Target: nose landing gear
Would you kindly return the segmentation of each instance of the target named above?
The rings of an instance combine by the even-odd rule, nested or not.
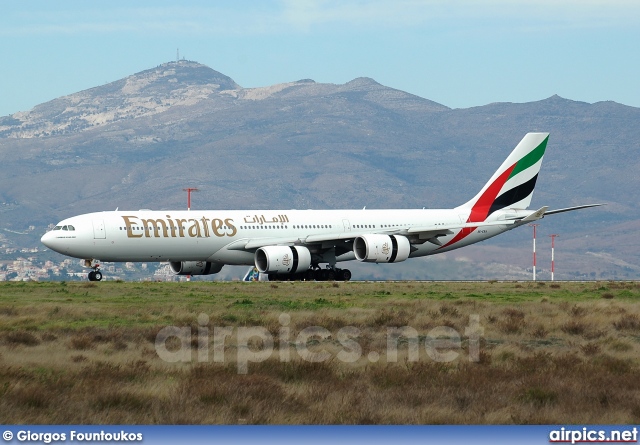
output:
[[[88,273],[88,277],[89,281],[101,281],[103,277],[103,276],[99,269],[95,268],[97,269]]]
[[[92,271],[88,273],[88,280],[91,281],[101,281],[103,277],[103,276],[100,270],[100,264],[96,263],[94,263],[94,260],[90,259],[85,259],[84,261],[84,265],[85,267],[93,269]]]

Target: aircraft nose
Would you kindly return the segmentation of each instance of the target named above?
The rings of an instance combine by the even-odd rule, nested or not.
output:
[[[41,237],[41,242],[47,247],[52,250],[60,253],[64,253],[64,244],[63,240],[57,237],[55,231],[50,231],[46,233]]]
[[[46,232],[41,238],[40,242],[46,246],[46,247],[51,248],[52,248],[51,243],[52,238],[51,233],[52,232]]]

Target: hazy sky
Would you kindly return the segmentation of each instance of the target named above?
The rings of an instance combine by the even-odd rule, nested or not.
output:
[[[318,82],[343,83],[357,77],[368,76],[387,86],[400,89],[457,109],[497,102],[525,102],[543,99],[555,94],[574,100],[590,102],[610,100],[638,107],[640,103],[640,0],[399,0],[391,1],[365,0],[241,1],[225,2],[203,1],[33,1],[3,0],[0,18],[1,63],[0,76],[0,116],[30,109],[39,103],[115,80],[175,59],[177,47],[186,59],[197,61],[225,74],[246,88],[311,78]]]

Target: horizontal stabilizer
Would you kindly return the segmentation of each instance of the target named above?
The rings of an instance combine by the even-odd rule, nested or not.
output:
[[[546,210],[545,215],[548,215],[560,213],[577,210],[587,208],[600,206],[607,205],[605,204],[599,203],[601,204],[593,204],[583,205],[572,207],[566,208],[547,211]]]

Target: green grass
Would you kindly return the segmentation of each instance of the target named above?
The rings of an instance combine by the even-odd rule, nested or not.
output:
[[[0,283],[0,417],[7,423],[381,423],[639,423],[640,402],[630,394],[640,393],[640,286],[634,282],[541,283],[517,282],[470,283],[466,282],[232,283],[202,282],[180,283],[8,283]],[[266,361],[249,363],[247,375],[238,374],[238,339],[232,335],[225,344],[224,363],[213,362],[213,332],[216,327],[239,328],[262,327],[275,338],[274,353]],[[159,331],[168,326],[191,328],[191,361],[171,363],[160,360],[154,345]],[[426,354],[425,343],[430,330],[446,325],[461,334],[458,358],[448,363],[435,362]],[[397,340],[399,360],[393,363],[386,354],[388,329],[407,326],[416,330],[420,344],[418,362],[409,360],[409,341],[404,336]],[[295,341],[301,332],[312,325],[330,332],[328,338],[311,337],[306,344],[311,352],[329,351],[331,359],[317,363],[301,360]],[[360,333],[353,337],[362,352],[353,364],[336,359],[338,351],[345,351],[338,339],[338,332],[349,325]],[[478,316],[484,332],[480,340],[480,362],[469,362],[470,339],[464,334],[471,316]],[[208,360],[199,362],[201,327],[209,330]],[[252,338],[249,351],[260,351],[260,340]],[[197,322],[203,313],[210,322],[204,327]],[[281,350],[289,354],[290,361],[279,360]],[[279,343],[285,326],[290,338]],[[371,351],[379,355],[379,361],[369,360]]]

